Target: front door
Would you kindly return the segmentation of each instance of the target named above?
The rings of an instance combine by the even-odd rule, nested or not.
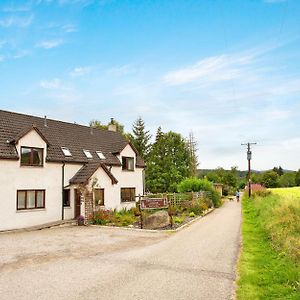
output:
[[[75,189],[75,207],[74,218],[76,219],[80,216],[81,212],[81,193],[79,189]]]

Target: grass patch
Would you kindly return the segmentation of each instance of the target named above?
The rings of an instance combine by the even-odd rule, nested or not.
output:
[[[300,271],[299,264],[291,259],[289,256],[279,252],[274,247],[270,238],[270,231],[265,226],[267,213],[262,217],[262,213],[265,209],[271,211],[275,207],[278,200],[273,199],[267,204],[268,198],[274,196],[268,196],[262,199],[260,198],[250,200],[246,198],[243,199],[243,223],[242,227],[243,241],[243,246],[238,269],[240,277],[238,281],[237,295],[237,299],[243,300],[264,299],[300,299],[299,278]]]

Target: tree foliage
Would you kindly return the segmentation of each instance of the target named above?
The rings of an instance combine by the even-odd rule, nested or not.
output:
[[[299,168],[295,175],[295,184],[298,186],[300,186],[300,170]]]
[[[108,130],[108,127],[111,122],[116,125],[117,131],[118,132],[124,135],[125,135],[124,129],[124,125],[123,125],[119,122],[116,120],[112,120],[109,124],[105,125],[101,123],[102,122],[96,119],[94,119],[89,122],[89,126],[95,128],[101,129]]]
[[[159,127],[156,137],[156,141],[152,146],[147,159],[146,178],[146,189],[152,192],[171,192],[176,191],[178,183],[190,175],[190,160],[189,151],[183,138],[180,134],[173,132],[163,133]]]
[[[277,167],[274,167],[273,170],[275,172],[280,176],[281,176],[285,173],[284,172],[281,166]]]
[[[279,186],[282,187],[292,187],[296,185],[295,181],[296,173],[297,172],[287,172],[280,176],[279,181]]]
[[[191,176],[195,177],[197,174],[198,161],[197,152],[197,143],[192,132],[190,132],[189,135],[187,142],[187,146],[189,151],[190,159],[190,172]]]
[[[272,171],[267,171],[263,173],[261,178],[261,182],[265,187],[269,188],[273,188],[278,187],[279,181],[279,176],[275,171],[271,170]]]
[[[191,177],[185,179],[178,184],[177,188],[179,192],[193,192],[206,191],[210,192],[211,198],[213,202],[214,206],[218,207],[221,203],[220,200],[220,196],[218,192],[214,189],[213,184],[206,179],[201,179],[193,177]]]
[[[151,137],[150,133],[145,128],[145,124],[141,117],[139,117],[134,123],[132,127],[132,131],[133,133],[134,134],[130,135],[130,140],[141,156],[144,160],[147,156],[149,152],[150,144],[149,142]]]

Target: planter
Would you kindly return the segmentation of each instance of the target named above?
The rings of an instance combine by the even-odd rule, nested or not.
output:
[[[83,226],[84,225],[84,221],[85,221],[83,216],[79,216],[77,220],[78,227],[79,226]]]

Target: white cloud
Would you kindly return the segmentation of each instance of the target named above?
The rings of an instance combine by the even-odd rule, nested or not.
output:
[[[39,84],[40,86],[41,87],[45,89],[52,89],[50,90],[60,89],[62,88],[62,84],[60,79],[56,78],[52,80],[41,80]]]
[[[75,32],[77,31],[77,27],[73,24],[67,24],[62,26],[61,27],[62,31],[66,33],[70,33]]]
[[[52,40],[42,41],[36,44],[36,47],[47,49],[50,49],[55,48],[63,44],[64,42],[64,41],[60,39],[61,40]]]
[[[74,68],[70,73],[70,76],[74,77],[78,77],[86,75],[90,73],[92,69],[91,67],[78,67]]]
[[[31,15],[30,15],[26,17],[14,16],[10,16],[6,18],[0,20],[0,27],[6,27],[6,28],[14,26],[19,27],[28,27],[32,22],[34,17],[32,13]]]

